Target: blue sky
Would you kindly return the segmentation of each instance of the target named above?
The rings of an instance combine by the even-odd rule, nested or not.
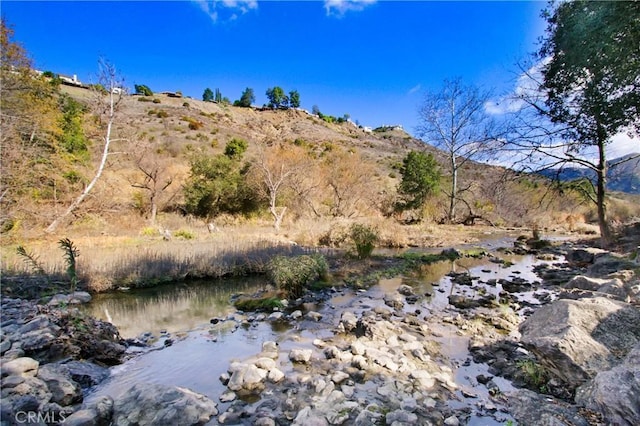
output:
[[[64,2],[2,1],[2,16],[14,27],[15,37],[28,51],[39,69],[69,75],[76,74],[82,82],[94,82],[98,59],[103,56],[119,68],[127,86],[145,84],[155,91],[178,91],[200,100],[205,88],[219,88],[224,96],[236,101],[246,87],[254,88],[259,106],[266,102],[265,89],[275,86],[300,92],[302,107],[310,110],[316,104],[324,114],[340,116],[346,113],[363,125],[374,127],[385,124],[402,124],[411,134],[417,123],[417,109],[425,90],[439,88],[445,78],[462,77],[465,82],[495,89],[498,95],[513,89],[517,76],[515,63],[536,49],[536,39],[544,33],[544,23],[539,14],[545,2],[417,1],[375,1],[345,2],[337,0],[288,2],[272,1],[190,1],[122,2],[70,1]]]

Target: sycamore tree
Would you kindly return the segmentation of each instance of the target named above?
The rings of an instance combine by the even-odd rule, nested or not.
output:
[[[447,215],[447,220],[452,223],[456,217],[456,207],[461,196],[470,187],[460,187],[459,183],[460,173],[466,163],[473,160],[479,160],[492,153],[496,142],[496,127],[492,118],[485,110],[485,104],[490,100],[490,93],[473,86],[465,85],[460,78],[445,80],[444,84],[440,90],[427,93],[419,109],[419,124],[417,128],[418,134],[424,141],[444,151],[448,158],[451,177],[451,183],[448,191],[443,190],[449,199],[449,205]]]
[[[269,209],[274,221],[274,230],[279,231],[286,212],[288,208],[286,201],[286,193],[291,192],[295,186],[294,182],[299,182],[308,169],[309,158],[302,148],[292,145],[273,143],[262,143],[258,145],[258,153],[252,164],[252,171],[258,190],[268,201]]]
[[[640,129],[640,8],[640,2],[605,2],[567,1],[549,4],[543,15],[547,22],[546,34],[536,55],[538,65],[527,69],[523,74],[526,83],[522,84],[517,94],[517,114],[513,120],[512,149],[527,153],[525,159],[531,167],[558,168],[571,164],[591,169],[595,175],[591,197],[597,208],[602,247],[610,245],[612,236],[608,221],[606,184],[609,170],[621,164],[607,161],[607,149],[614,136],[624,133],[633,138],[638,136]],[[627,157],[624,161],[633,160],[638,155]]]
[[[102,58],[99,62],[99,81],[97,85],[98,89],[94,90],[93,97],[92,111],[97,117],[103,125],[103,138],[102,152],[98,166],[93,177],[83,190],[61,215],[58,216],[46,229],[46,233],[52,233],[76,210],[93,189],[96,184],[99,180],[105,168],[110,152],[110,145],[115,139],[112,138],[112,132],[118,111],[118,107],[124,94],[123,83],[119,77],[115,66]]]

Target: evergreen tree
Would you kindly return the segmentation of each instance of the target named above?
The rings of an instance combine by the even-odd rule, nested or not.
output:
[[[417,210],[422,208],[429,196],[437,191],[438,189],[441,176],[438,165],[432,154],[415,151],[410,151],[403,160],[403,165],[401,170],[402,180],[398,188],[398,192],[401,196],[402,200],[398,206],[402,210]]]
[[[204,102],[213,102],[214,100],[214,95],[213,91],[209,88],[206,88],[204,91],[202,98]]]

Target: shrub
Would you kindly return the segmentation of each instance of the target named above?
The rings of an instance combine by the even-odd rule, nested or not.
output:
[[[152,100],[150,98],[144,97],[139,97],[138,100],[140,102],[151,102]]]
[[[161,110],[157,112],[156,115],[159,118],[165,118],[169,116],[168,112],[164,111],[165,110]]]
[[[157,228],[153,227],[145,227],[140,231],[140,235],[147,237],[154,237],[159,235],[159,232]]]
[[[187,230],[180,229],[180,230],[175,231],[173,235],[177,238],[182,238],[186,240],[188,240],[195,239],[196,235],[194,232]]]
[[[312,282],[325,277],[328,271],[328,265],[325,258],[320,254],[314,254],[312,255],[304,255],[292,257],[278,256],[274,257],[267,266],[267,273],[269,278],[278,289],[284,291],[289,298],[297,298],[301,296],[303,292],[304,286]]]
[[[190,103],[189,102],[185,102],[181,105],[184,107],[188,108],[190,107]]]
[[[155,98],[151,101],[156,104],[162,103],[161,102],[161,100],[157,98]]]
[[[375,247],[375,245],[378,240],[378,232],[376,228],[367,225],[355,223],[350,228],[350,237],[355,246],[358,258],[363,259],[369,257]]]

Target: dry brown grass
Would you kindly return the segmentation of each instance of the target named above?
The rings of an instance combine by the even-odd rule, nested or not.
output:
[[[192,241],[175,238],[165,242],[160,236],[148,237],[77,237],[73,239],[80,252],[77,262],[77,271],[83,286],[92,291],[104,291],[119,287],[143,287],[165,282],[204,277],[208,278],[262,272],[269,259],[278,254],[301,253],[305,250],[275,235],[262,234],[256,229],[247,228],[244,232],[240,230],[227,230],[213,234],[201,235]],[[47,275],[63,275],[66,266],[56,241],[35,241],[24,245],[28,251],[36,255],[38,263]],[[17,243],[1,248],[3,278],[33,273],[30,267],[16,251]]]

